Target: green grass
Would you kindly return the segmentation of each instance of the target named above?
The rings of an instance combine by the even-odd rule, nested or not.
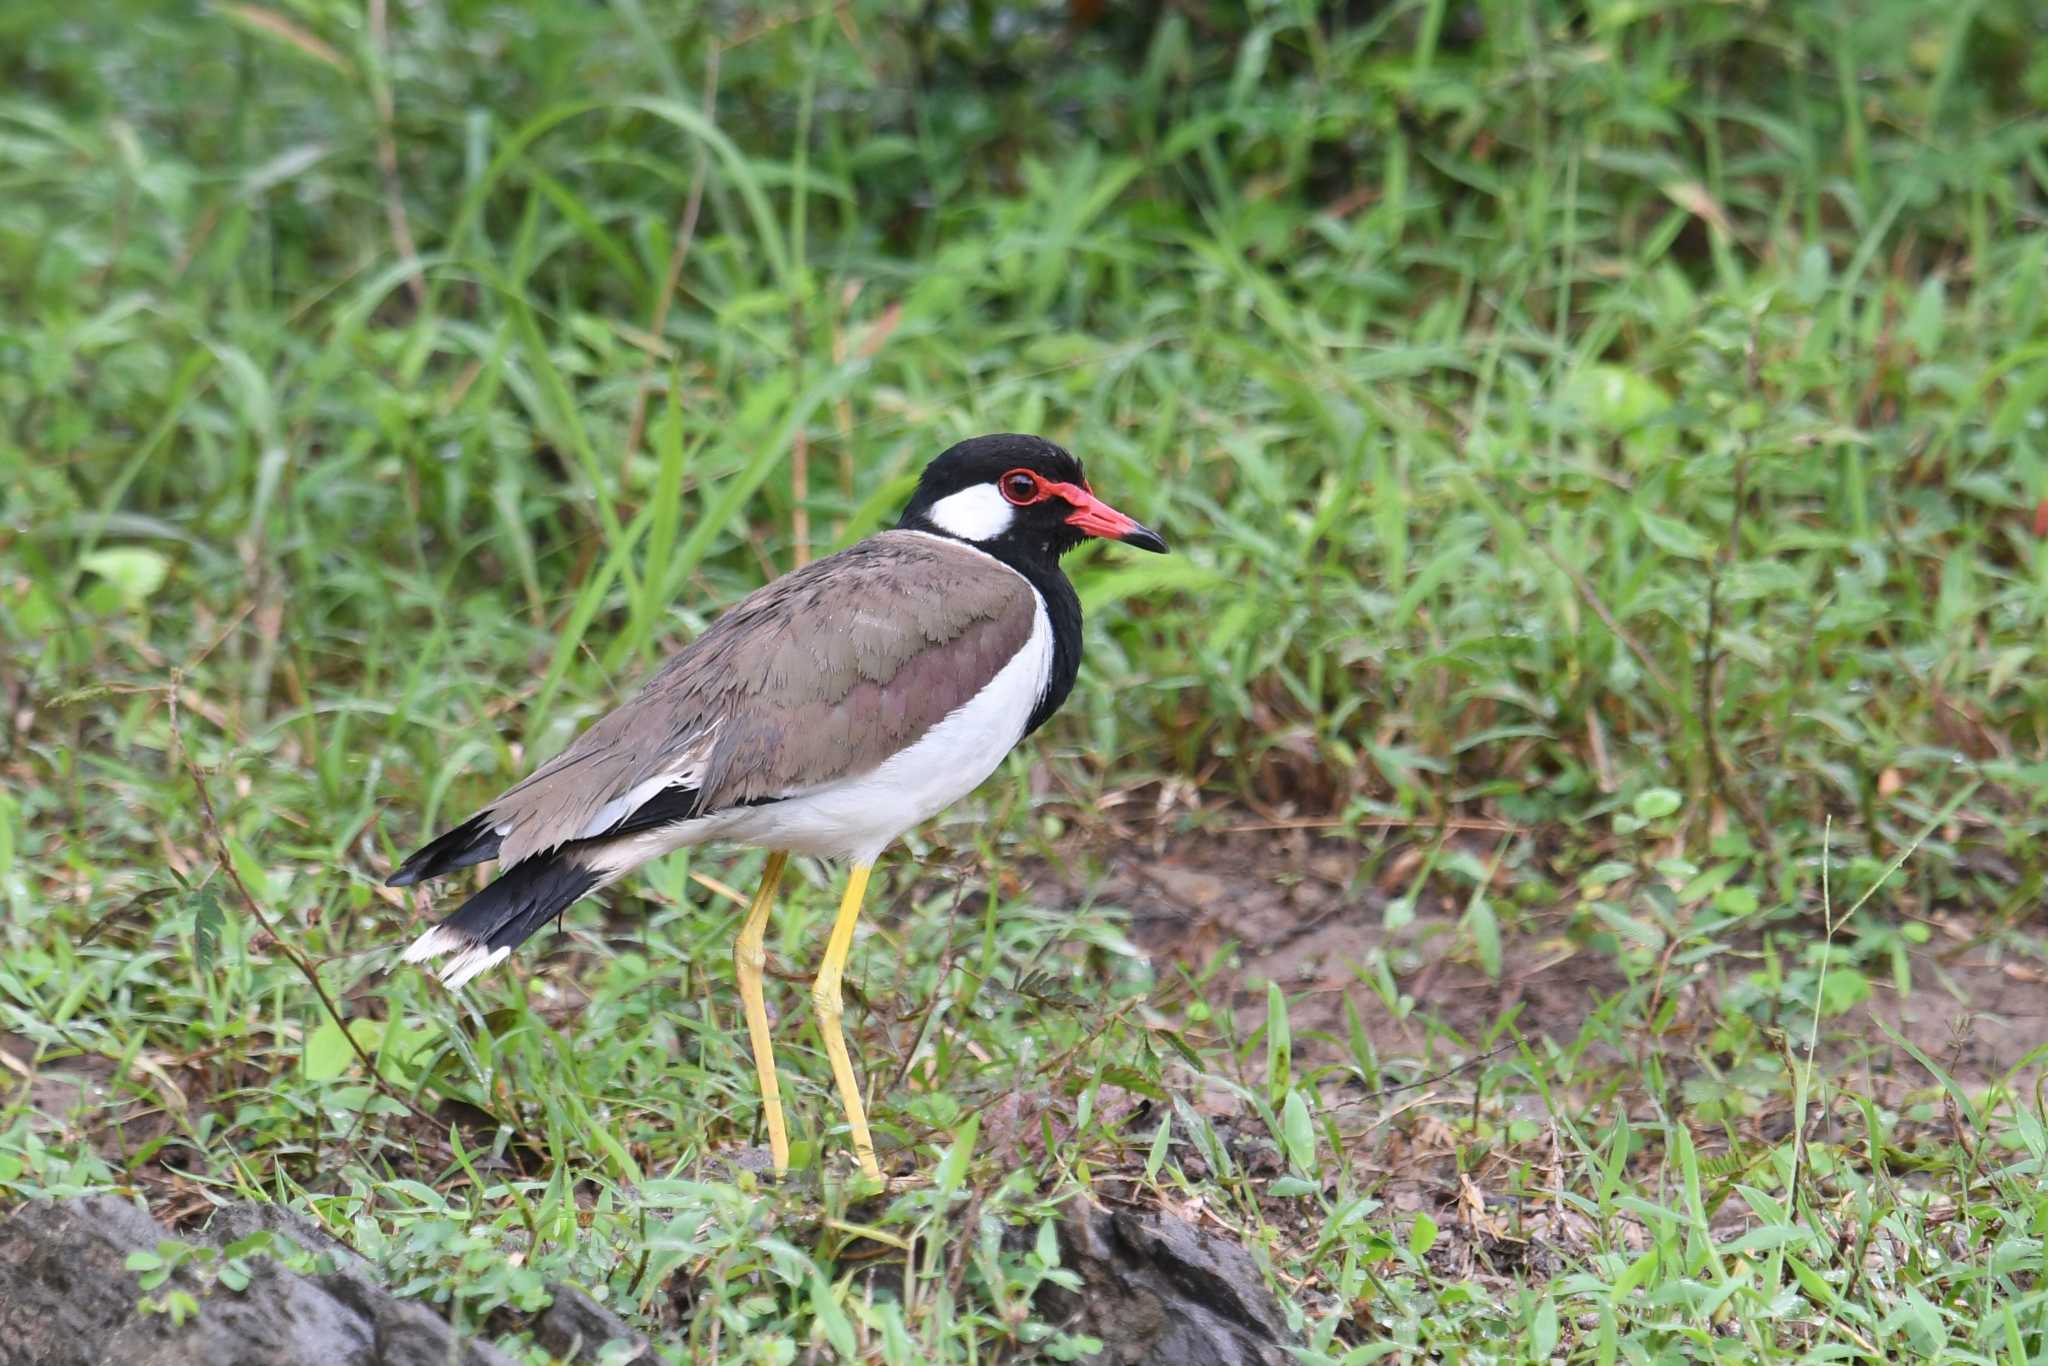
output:
[[[676,1359],[1018,1360],[1079,1347],[1032,1308],[1050,1267],[1036,1230],[1084,1189],[1205,1210],[1256,1249],[1315,1360],[2037,1359],[2048,1356],[2041,1052],[1883,1039],[1873,1003],[1930,1001],[2039,1027],[2048,788],[2048,552],[2033,520],[2048,487],[2048,36],[2028,4],[1618,4],[1125,7],[1075,30],[1064,7],[781,7],[745,21],[654,6],[393,5],[334,0],[179,8],[120,3],[10,6],[0,21],[0,1041],[0,1199],[118,1186],[179,1214],[240,1194],[297,1202],[468,1324],[573,1278],[640,1319]],[[985,429],[1042,430],[1081,454],[1097,489],[1170,537],[1175,557],[1079,556],[1089,659],[1069,707],[986,791],[917,834],[886,871],[848,977],[877,1133],[933,1179],[864,1201],[815,1160],[844,1148],[799,982],[774,985],[802,1172],[764,1192],[705,1157],[754,1139],[753,1081],[727,963],[755,854],[675,856],[457,1000],[390,962],[426,908],[376,886],[393,858],[560,747],[664,653],[765,577],[886,524],[925,458]],[[1127,906],[1057,892],[1158,855],[1201,861],[1232,825],[1308,822],[1341,863],[1349,993],[1267,982],[1230,953],[1177,966],[1134,949]],[[1441,965],[1504,988],[1561,953],[1583,984],[1569,1010],[1418,995]],[[797,970],[817,954],[835,888],[815,868],[794,879],[770,951]],[[296,964],[255,922],[220,861],[315,970],[384,1078],[376,1087]],[[1275,843],[1249,872],[1294,887],[1301,850]]]

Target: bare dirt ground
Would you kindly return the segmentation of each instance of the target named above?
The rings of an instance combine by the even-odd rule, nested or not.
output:
[[[1653,1055],[1672,1087],[1742,1082],[1741,1067],[1723,1067],[1715,1035],[1763,957],[1756,944],[1735,944],[1697,969],[1652,964],[1610,1030],[1587,1030],[1589,1017],[1631,986],[1612,954],[1577,940],[1569,907],[1517,917],[1521,928],[1505,935],[1498,981],[1484,972],[1459,924],[1462,901],[1426,896],[1400,930],[1385,928],[1389,891],[1358,879],[1355,847],[1298,831],[1184,838],[1139,855],[1097,849],[1093,875],[1044,868],[1040,895],[1050,902],[1056,883],[1073,902],[1127,910],[1133,939],[1162,973],[1225,959],[1203,992],[1212,1007],[1229,1000],[1247,1029],[1262,1019],[1269,980],[1288,993],[1297,1071],[1348,1056],[1347,1000],[1384,1065],[1421,1083],[1369,1094],[1358,1083],[1324,1090],[1345,1117],[1346,1161],[1400,1222],[1427,1211],[1441,1230],[1431,1261],[1445,1274],[1504,1284],[1551,1276],[1615,1237],[1640,1243],[1641,1228],[1599,1229],[1543,1191],[1571,1185],[1577,1163],[1533,1088],[1509,1081],[1486,1088],[1467,1061],[1517,1034],[1569,1050],[1586,1034],[1584,1085],[1554,1100],[1586,1122],[1622,1108],[1639,1128],[1659,1123],[1659,1111],[1639,1079]],[[1900,994],[1881,965],[1864,965],[1873,990],[1866,1000],[1822,1023],[1816,1054],[1825,1100],[1810,1112],[1808,1140],[1858,1146],[1864,1125],[1848,1092],[1872,1098],[1901,1116],[1889,1138],[1895,1150],[1971,1140],[1932,1072],[1890,1036],[1907,1040],[1974,1094],[2005,1077],[2048,1039],[2048,957],[2039,941],[2018,947],[1983,917],[1949,910],[1928,918],[1929,941],[1909,951],[1911,992]],[[1719,1119],[1688,1115],[1702,1160],[1736,1167],[1792,1130],[1789,1078],[1796,1055],[1782,1042],[1775,1056],[1751,1057],[1748,1095],[1736,1094]],[[1257,1125],[1228,1096],[1212,1096],[1203,1109],[1258,1143]],[[1750,1225],[1741,1200],[1709,1201],[1716,1234],[1732,1237]],[[1372,963],[1381,959],[1413,1009],[1397,1017],[1369,980]],[[1803,1036],[1805,1012],[1784,1007],[1776,1028]],[[2022,1092],[2043,1070],[2038,1059],[2020,1070]],[[1641,1021],[1663,1015],[1654,1037]],[[1513,1032],[1496,1027],[1512,1011]]]
[[[1387,891],[1358,883],[1353,845],[1295,830],[1284,834],[1206,835],[1172,842],[1155,856],[1115,858],[1099,877],[1047,872],[1073,901],[1116,906],[1129,912],[1133,939],[1159,965],[1199,966],[1227,948],[1236,950],[1213,985],[1244,1009],[1261,1009],[1266,982],[1277,982],[1294,1002],[1295,1035],[1344,1037],[1347,997],[1384,1057],[1437,1057],[1443,1030],[1477,1041],[1511,1009],[1520,1033],[1564,1044],[1578,1037],[1593,1006],[1629,985],[1611,956],[1573,940],[1567,907],[1526,917],[1526,927],[1503,936],[1501,977],[1490,979],[1457,929],[1462,906],[1448,897],[1423,897],[1412,921],[1397,931],[1386,930]],[[2048,951],[2014,947],[1982,916],[1951,910],[1929,917],[1930,940],[1907,950],[1913,990],[1903,997],[1879,968],[1870,968],[1871,998],[1822,1024],[1821,1044],[1836,1060],[1882,1072],[1919,1066],[1883,1032],[1894,1030],[1966,1083],[1994,1080],[2048,1040]],[[1667,966],[1650,989],[1679,999],[1664,1036],[1681,1041],[1714,1025],[1732,976],[1725,956],[1696,974]],[[1413,1014],[1396,1019],[1367,980],[1369,964],[1383,956],[1399,989],[1416,1002]]]

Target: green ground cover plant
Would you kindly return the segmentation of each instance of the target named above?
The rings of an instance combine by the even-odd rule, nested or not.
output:
[[[1191,1213],[1251,1247],[1300,1336],[1301,1360],[2040,1360],[2048,1354],[2043,838],[2048,812],[2048,27],[2028,3],[1479,3],[669,6],[290,0],[206,5],[13,3],[0,30],[0,1201],[117,1188],[185,1221],[230,1197],[293,1202],[468,1326],[574,1280],[689,1361],[1073,1359],[1092,1344],[1042,1310],[1061,1209],[1088,1196]],[[886,859],[848,983],[877,1138],[924,1175],[876,1197],[832,1165],[830,1077],[813,1035],[777,1031],[801,1170],[778,1187],[730,1164],[758,1122],[728,950],[759,855],[677,854],[459,997],[392,963],[428,904],[378,885],[398,855],[557,749],[663,655],[763,579],[886,524],[930,454],[987,430],[1043,431],[1083,457],[1096,487],[1175,542],[1170,560],[1077,558],[1089,654],[1074,701],[998,778]],[[769,939],[792,1026],[833,899],[818,869],[795,875]],[[1202,931],[1162,937],[1146,911],[1160,895],[1197,907]]]

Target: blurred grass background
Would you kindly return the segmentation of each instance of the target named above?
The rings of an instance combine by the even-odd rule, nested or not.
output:
[[[2048,30],[2028,3],[1480,3],[701,6],[296,0],[211,5],[14,0],[0,20],[0,945],[0,1026],[47,1056],[178,1057],[186,1089],[229,1098],[130,1152],[49,1143],[17,1099],[0,1191],[126,1179],[183,1143],[179,1179],[330,1199],[328,1218],[378,1228],[392,1156],[288,1083],[321,1012],[209,873],[214,842],[184,759],[211,785],[221,848],[383,1049],[458,1025],[458,1008],[366,953],[404,937],[417,912],[371,886],[393,856],[559,747],[675,643],[763,579],[887,523],[925,458],[980,430],[1042,431],[1081,455],[1097,488],[1174,541],[1173,559],[1080,558],[1089,658],[1073,701],[1001,784],[914,843],[1060,853],[1109,811],[1189,841],[1221,821],[1328,822],[1368,887],[1416,849],[1473,904],[1460,930],[1492,974],[1523,910],[1572,905],[1576,931],[1630,966],[1686,940],[1780,925],[1812,941],[1824,845],[1838,908],[1912,851],[1871,912],[1967,907],[1989,938],[2028,934],[2044,879],[2048,464]],[[437,1085],[545,1129],[557,1164],[585,1163],[597,1096],[661,1107],[602,1161],[654,1168],[751,1123],[748,1074],[717,992],[733,910],[700,880],[742,886],[750,864],[703,857],[652,874],[654,962],[577,926],[608,965],[578,1026],[503,985],[508,1059],[465,1055]],[[1051,964],[1108,1005],[1153,983],[1107,920],[990,904],[961,928],[935,903],[898,940],[909,1001],[961,1000],[936,963],[955,934],[1012,977]],[[1089,1015],[975,1002],[973,1033],[1134,1067]],[[967,1314],[917,1327],[924,1353],[1024,1339],[1016,1321]],[[444,1246],[418,1254],[477,1313],[526,1290],[464,1278]],[[892,1121],[906,1143],[958,1124],[936,1080]],[[685,1063],[733,1113],[703,1116],[678,1089],[678,1027],[713,1040]],[[812,1342],[841,1322],[781,1300],[754,1318]],[[1992,1332],[1967,1295],[1896,1331]],[[1364,1341],[1348,1303],[1305,1314],[1329,1351]],[[778,948],[800,963],[824,899],[799,897]],[[1441,842],[1463,820],[1512,833],[1493,857]],[[549,1080],[612,1019],[584,1088]],[[583,1278],[628,1287],[601,1252],[557,1249]],[[1451,1313],[1416,1330],[1470,1343],[1486,1320]],[[317,1160],[345,1132],[352,1156],[342,1183]],[[657,979],[688,1025],[632,988]],[[1298,1265],[1325,1276],[1339,1238]]]

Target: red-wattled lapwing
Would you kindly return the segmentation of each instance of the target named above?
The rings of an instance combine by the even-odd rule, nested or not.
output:
[[[776,1170],[787,1169],[788,1147],[762,990],[765,922],[789,853],[850,861],[852,871],[812,990],[820,1028],[862,1170],[880,1176],[841,1022],[841,977],[873,861],[897,837],[971,791],[1064,702],[1076,678],[1082,650],[1080,602],[1058,559],[1093,535],[1164,553],[1163,538],[1095,497],[1073,455],[1038,436],[990,435],[958,443],[929,464],[898,526],[781,577],[748,596],[660,668],[635,696],[590,726],[567,750],[402,863],[389,885],[406,886],[495,857],[501,875],[406,951],[408,963],[445,957],[440,976],[456,988],[497,962],[576,900],[669,850],[711,842],[752,845],[771,852],[735,944],[736,964]]]

